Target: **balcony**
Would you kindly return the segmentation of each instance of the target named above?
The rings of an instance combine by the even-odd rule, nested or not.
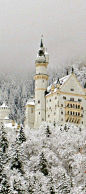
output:
[[[76,124],[80,124],[81,120],[81,116],[74,115],[70,115],[66,114],[65,117],[65,122],[68,122]]]
[[[76,101],[65,101],[65,109],[69,109],[73,110],[74,109],[81,110],[81,103]]]
[[[83,117],[81,115],[77,115],[65,114],[65,118],[69,117],[70,118],[76,118],[81,119]]]

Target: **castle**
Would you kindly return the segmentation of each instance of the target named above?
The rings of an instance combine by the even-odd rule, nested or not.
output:
[[[44,120],[48,123],[51,123],[55,125],[62,125],[67,122],[73,123],[77,125],[82,125],[86,126],[86,89],[85,89],[81,86],[74,73],[74,71],[72,67],[72,72],[68,75],[57,80],[52,84],[48,87],[48,79],[49,77],[47,73],[47,67],[49,63],[49,56],[43,45],[43,42],[41,38],[41,40],[40,47],[38,51],[37,58],[35,62],[36,68],[36,73],[34,77],[35,83],[35,98],[33,99],[29,99],[26,105],[25,118],[25,127],[38,128]]]

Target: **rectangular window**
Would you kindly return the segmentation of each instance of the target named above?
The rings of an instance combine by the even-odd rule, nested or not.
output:
[[[38,100],[38,105],[40,102],[40,100]]]
[[[61,104],[61,107],[63,107],[63,104]]]
[[[70,98],[70,101],[74,101],[74,98]]]
[[[63,99],[66,100],[66,98],[67,97],[63,96]]]
[[[74,91],[74,89],[72,88],[69,90]]]
[[[51,102],[51,98],[49,101]]]
[[[33,108],[31,108],[31,113],[33,113]]]
[[[78,98],[78,102],[81,102],[83,100],[79,99]]]
[[[61,114],[63,114],[63,111],[61,111]]]

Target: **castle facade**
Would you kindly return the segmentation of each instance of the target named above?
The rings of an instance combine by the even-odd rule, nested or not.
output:
[[[85,89],[81,86],[74,73],[73,69],[72,67],[72,71],[70,74],[55,81],[52,85],[48,86],[48,79],[49,77],[47,73],[47,67],[49,63],[49,56],[43,45],[42,38],[41,40],[40,47],[38,51],[37,58],[35,62],[36,68],[36,73],[34,77],[35,83],[35,97],[34,99],[30,99],[27,101],[25,115],[25,127],[38,128],[44,120],[48,123],[51,123],[55,125],[62,125],[67,122],[73,123],[77,125],[82,125],[86,126],[86,89]]]

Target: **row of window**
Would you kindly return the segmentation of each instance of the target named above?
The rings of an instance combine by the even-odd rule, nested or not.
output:
[[[80,124],[80,120],[71,120],[67,119],[66,122],[70,122],[78,124],[79,122]],[[51,123],[51,120],[49,120],[49,123]],[[63,118],[60,120],[63,121]],[[83,125],[83,120],[82,123]]]
[[[69,122],[79,124],[80,123],[80,119],[76,120],[78,119],[71,118],[67,118],[66,121],[67,122]],[[83,120],[82,123],[83,125]]]
[[[70,101],[74,101],[74,98],[70,98]],[[82,102],[82,99],[78,99],[78,102]],[[66,96],[63,96],[63,99],[66,100]],[[55,96],[55,99],[57,99],[57,96]],[[49,102],[51,102],[51,99],[49,99]],[[48,103],[48,100],[47,101]]]
[[[81,108],[80,105],[74,104],[69,104],[69,103],[65,106],[71,108],[76,108],[80,109]]]
[[[83,107],[79,106],[81,105],[69,104],[69,103],[65,106],[71,108],[75,108],[83,110]],[[57,107],[56,103],[55,105],[55,109]],[[63,107],[63,104],[61,104],[61,107]],[[49,107],[49,110],[51,110],[51,107]],[[48,106],[47,109],[48,111]]]
[[[69,119],[69,118],[65,121],[68,122],[79,124],[80,123],[80,119],[78,119],[78,120],[73,118]]]
[[[83,114],[80,114],[80,112],[76,112],[68,111],[67,114],[70,115],[80,116],[83,117]]]
[[[74,98],[70,98],[70,101],[74,101]],[[78,102],[81,102],[82,100],[83,99],[78,99]],[[63,99],[66,100],[66,96],[63,96]]]
[[[7,107],[1,107],[0,110],[3,109],[10,109]]]

